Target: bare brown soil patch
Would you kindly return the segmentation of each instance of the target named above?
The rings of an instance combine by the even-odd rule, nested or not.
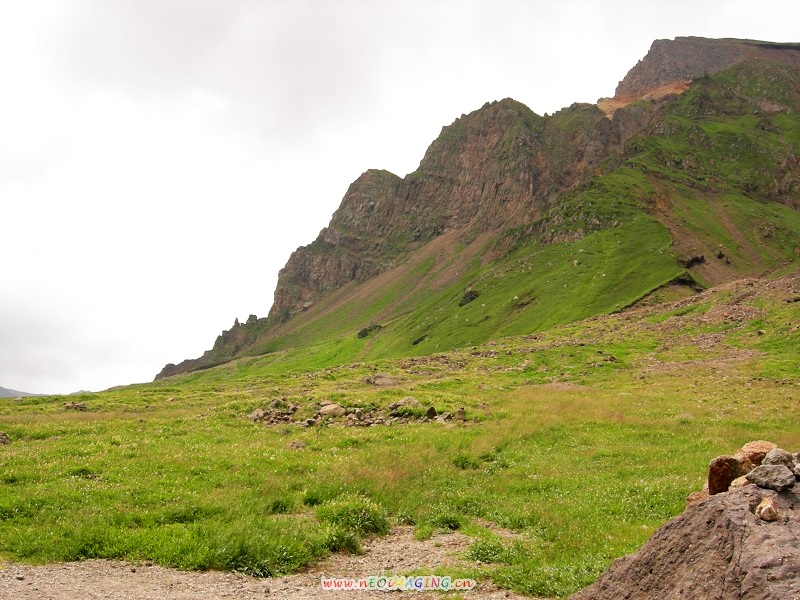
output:
[[[15,564],[0,565],[0,600],[69,600],[92,599],[117,600],[195,600],[199,598],[278,598],[290,600],[317,600],[321,598],[386,598],[386,592],[366,591],[340,593],[323,591],[320,582],[322,577],[356,578],[395,573],[410,575],[431,575],[436,568],[445,575],[447,567],[476,565],[464,557],[473,539],[459,533],[440,533],[421,541],[414,538],[412,527],[396,527],[389,536],[367,540],[362,555],[344,554],[333,555],[303,573],[285,577],[258,579],[235,573],[211,572],[185,572],[149,564],[135,564],[123,561],[88,560],[83,562],[35,566]],[[524,597],[498,588],[487,582],[481,582],[475,590],[462,594],[467,598],[495,600]],[[391,596],[419,599],[447,598],[453,595],[433,592],[398,592]]]

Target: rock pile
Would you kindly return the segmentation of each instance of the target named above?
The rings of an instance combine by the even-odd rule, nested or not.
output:
[[[786,451],[769,442],[758,441],[747,444],[734,455],[717,457],[710,463],[708,484],[702,492],[694,494],[684,513],[660,528],[637,553],[615,560],[593,585],[572,596],[570,600],[652,599],[673,598],[678,599],[711,598],[722,600],[800,598],[800,548],[796,542],[800,537],[800,486],[795,485],[800,469],[800,455]],[[734,476],[726,487],[725,481]]]
[[[406,397],[389,405],[387,411],[373,406],[363,407],[346,407],[328,400],[321,400],[316,411],[311,417],[299,417],[297,414],[301,407],[287,402],[286,398],[272,401],[269,407],[256,409],[246,416],[249,420],[269,426],[284,425],[294,425],[305,427],[338,425],[348,427],[367,427],[379,425],[386,425],[433,422],[444,424],[455,422],[467,422],[467,415],[465,407],[459,407],[454,413],[444,412],[440,414],[434,406],[430,406],[426,409],[422,404],[412,397]]]
[[[687,506],[693,503],[711,496],[751,484],[764,488],[783,491],[795,485],[796,478],[800,473],[800,453],[792,453],[780,448],[774,443],[762,440],[746,443],[735,455],[724,455],[714,458],[709,465],[708,481],[701,492],[693,492],[687,499]]]

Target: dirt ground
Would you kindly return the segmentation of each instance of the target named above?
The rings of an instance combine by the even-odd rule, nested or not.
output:
[[[331,556],[306,572],[280,578],[258,579],[234,573],[212,572],[186,572],[160,567],[149,563],[137,564],[121,561],[89,560],[81,562],[34,566],[11,563],[0,564],[0,600],[187,600],[224,598],[243,599],[271,597],[292,600],[308,600],[328,597],[386,598],[386,591],[323,591],[320,581],[322,577],[358,578],[394,572],[430,575],[433,568],[472,564],[463,557],[472,540],[459,533],[441,533],[423,541],[415,540],[412,527],[396,527],[389,536],[366,541],[363,555],[339,554]],[[499,589],[487,582],[481,582],[476,589],[462,594],[466,598],[495,600],[525,597]],[[401,595],[416,599],[453,597],[435,592],[395,592],[391,597]]]

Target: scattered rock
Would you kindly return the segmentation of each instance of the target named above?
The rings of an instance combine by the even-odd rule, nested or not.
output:
[[[8,435],[4,432],[0,432],[0,445],[5,444],[9,444],[12,442],[11,441]]]
[[[410,396],[404,398],[389,405],[389,410],[396,410],[402,408],[420,408],[422,407],[421,403],[414,398]]]
[[[737,452],[736,457],[738,458],[741,456],[747,458],[753,465],[755,467],[759,466],[767,453],[772,449],[777,448],[777,444],[762,440],[757,440],[746,444]]]
[[[365,377],[364,382],[370,385],[379,386],[393,386],[398,384],[399,380],[396,378],[388,375],[382,374],[376,374]]]
[[[437,416],[437,412],[435,408],[436,407],[430,406],[425,413],[425,417],[429,419],[433,419]]]
[[[332,402],[326,399],[325,399],[319,402],[320,407],[322,407],[327,406],[333,404]]]
[[[774,448],[767,453],[762,461],[762,465],[781,465],[785,466],[791,470],[794,468],[794,458],[792,454],[780,448]]]
[[[257,421],[262,419],[265,415],[265,411],[264,410],[259,408],[250,413],[247,417],[249,419],[253,421]]]
[[[729,487],[729,491],[743,487],[752,483],[743,475],[732,481]]]
[[[701,264],[707,263],[704,255],[696,255],[688,258],[679,260],[679,264],[685,268],[689,269]]]
[[[382,326],[378,324],[372,324],[367,327],[361,329],[357,334],[357,338],[366,338],[372,333],[382,328]]]
[[[773,499],[770,497],[765,497],[755,509],[755,515],[761,519],[761,520],[770,522],[778,520],[778,514],[775,508]]]
[[[722,455],[715,458],[709,463],[708,486],[708,490],[710,495],[718,494],[723,492],[727,492],[733,480],[739,476],[739,460],[733,456]]]
[[[781,491],[787,490],[795,484],[796,479],[794,473],[784,465],[764,465],[762,464],[746,475],[747,479],[760,487]]]
[[[327,416],[338,417],[346,415],[346,409],[340,405],[333,403],[323,405],[317,413],[321,416]]]
[[[480,294],[474,290],[469,290],[465,292],[460,301],[459,304],[460,307],[472,302],[473,301],[478,298]]]
[[[301,440],[294,440],[289,444],[289,448],[296,450],[302,449],[307,447],[307,444]]]

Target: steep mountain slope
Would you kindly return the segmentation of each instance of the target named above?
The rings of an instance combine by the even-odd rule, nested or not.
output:
[[[312,244],[298,249],[281,272],[269,317],[233,327],[201,358],[165,367],[159,377],[211,366],[243,354],[258,354],[303,345],[322,363],[374,357],[422,354],[478,342],[499,335],[527,333],[596,314],[619,310],[631,304],[673,298],[742,275],[778,268],[800,260],[800,45],[680,38],[655,42],[651,51],[620,84],[614,102],[604,106],[574,105],[549,117],[540,117],[513,99],[490,103],[444,128],[415,171],[403,179],[385,171],[367,171],[351,186],[329,224]]]

